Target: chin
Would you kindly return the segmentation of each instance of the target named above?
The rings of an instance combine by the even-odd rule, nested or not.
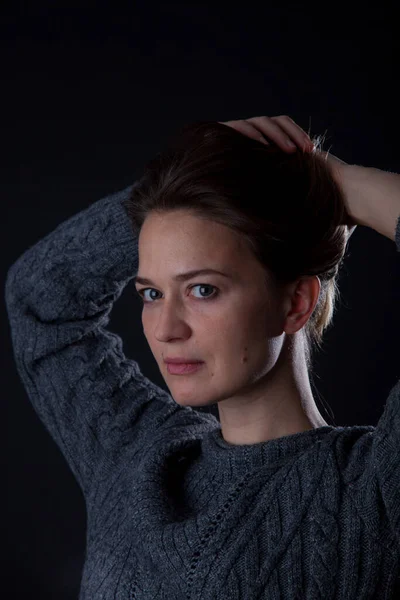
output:
[[[181,397],[171,394],[172,397],[177,404],[183,407],[189,407],[196,408],[214,405],[217,401],[200,401],[202,400],[197,398],[188,396],[186,397]]]

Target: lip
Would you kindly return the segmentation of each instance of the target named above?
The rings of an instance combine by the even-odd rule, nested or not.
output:
[[[205,364],[204,362],[188,363],[173,363],[167,362],[167,369],[168,373],[175,375],[186,375],[194,373],[198,371]]]
[[[165,364],[166,363],[175,364],[191,364],[202,363],[203,361],[198,360],[194,359],[190,359],[183,357],[177,357],[175,358],[168,358],[164,359]]]

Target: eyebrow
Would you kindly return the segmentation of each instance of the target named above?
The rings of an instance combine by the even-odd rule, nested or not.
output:
[[[176,281],[185,281],[199,275],[213,274],[217,274],[225,277],[230,278],[230,275],[214,269],[201,269],[199,270],[194,270],[176,275],[173,279]],[[150,279],[141,277],[137,275],[134,279],[134,283],[137,283],[147,285],[155,285]]]

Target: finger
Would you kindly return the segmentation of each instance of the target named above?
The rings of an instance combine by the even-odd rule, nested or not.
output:
[[[308,133],[303,129],[292,119],[286,115],[283,115],[275,117],[271,117],[272,120],[279,122],[280,125],[292,139],[295,139],[302,148],[304,144],[313,148],[314,146]]]
[[[283,149],[287,150],[289,141],[304,150],[313,148],[312,143],[308,135],[289,117],[285,115],[284,116],[272,117],[268,117],[264,116],[252,118],[248,120],[257,127],[263,134],[268,136],[276,143],[280,145]]]
[[[276,122],[271,118],[264,116],[248,119],[263,135],[269,138],[280,147],[287,152],[289,150],[294,150],[296,147],[296,141],[292,139],[280,125],[280,122]]]
[[[218,122],[231,127],[235,129],[239,132],[251,138],[261,142],[267,145],[269,145],[267,140],[265,140],[264,136],[260,135],[260,131],[254,126],[246,120],[234,120],[236,121]]]

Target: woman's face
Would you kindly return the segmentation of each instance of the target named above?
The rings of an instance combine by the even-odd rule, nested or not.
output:
[[[281,348],[284,323],[284,311],[274,292],[267,290],[264,282],[265,272],[243,241],[230,229],[220,224],[202,219],[186,211],[181,210],[163,214],[151,213],[146,219],[141,229],[139,239],[139,265],[136,288],[143,296],[142,324],[145,336],[171,394],[178,404],[196,407],[210,405],[238,394],[257,382],[274,366]],[[168,357],[180,357],[205,361],[197,372],[185,375],[170,374],[163,360]],[[178,279],[187,272],[212,268],[225,274],[204,274]],[[146,278],[148,282],[140,284],[140,278]]]

